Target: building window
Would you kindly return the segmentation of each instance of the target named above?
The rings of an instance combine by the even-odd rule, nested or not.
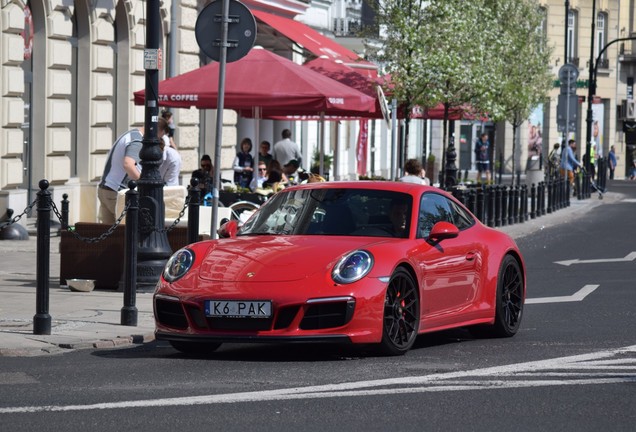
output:
[[[578,63],[573,61],[573,59],[578,59],[578,52],[577,48],[578,44],[578,33],[577,29],[578,21],[578,12],[570,10],[568,16],[568,27],[567,40],[568,46],[567,48],[568,58],[566,59],[566,63]]]
[[[607,25],[608,19],[606,13],[598,13],[597,17],[596,26],[595,54],[595,58],[597,58],[601,50],[606,46],[607,42]],[[602,57],[598,60],[607,60],[607,51],[605,51]]]

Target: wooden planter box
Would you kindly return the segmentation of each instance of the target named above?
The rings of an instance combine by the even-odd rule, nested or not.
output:
[[[60,285],[66,285],[66,280],[74,278],[83,279],[94,279],[96,289],[118,289],[124,268],[124,252],[125,226],[119,225],[110,236],[101,241],[94,243],[87,243],[76,238],[71,232],[61,231],[60,248]],[[75,224],[75,231],[84,238],[95,238],[107,231],[110,225],[95,223],[80,223]],[[188,244],[186,227],[176,227],[167,233],[171,250],[175,251]]]

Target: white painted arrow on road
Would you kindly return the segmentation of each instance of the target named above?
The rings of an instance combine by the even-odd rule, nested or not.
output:
[[[587,264],[619,262],[625,262],[634,261],[636,258],[636,252],[632,252],[623,258],[596,259],[585,260],[573,259],[575,260],[557,261],[556,260],[555,264],[561,264],[559,265],[569,266],[573,264]]]
[[[557,296],[551,297],[531,298],[525,300],[525,304],[557,303],[565,302],[569,302],[582,301],[585,297],[591,293],[599,287],[599,285],[586,285],[574,294],[569,296]]]

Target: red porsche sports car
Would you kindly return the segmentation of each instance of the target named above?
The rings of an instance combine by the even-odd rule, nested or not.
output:
[[[239,229],[234,220],[221,227],[225,238],[191,244],[173,254],[167,263],[154,295],[154,307],[157,339],[167,340],[178,350],[188,353],[211,352],[225,342],[280,342],[343,341],[359,344],[373,344],[385,355],[401,355],[412,346],[418,334],[457,327],[479,326],[480,331],[496,337],[513,336],[519,328],[525,300],[525,264],[515,242],[506,234],[483,225],[454,197],[437,188],[406,183],[358,181],[314,183],[288,188],[274,195]]]

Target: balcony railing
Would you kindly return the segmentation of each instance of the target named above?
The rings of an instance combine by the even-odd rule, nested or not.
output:
[[[602,58],[598,60],[597,68],[600,69],[609,69],[609,59],[607,58]]]

